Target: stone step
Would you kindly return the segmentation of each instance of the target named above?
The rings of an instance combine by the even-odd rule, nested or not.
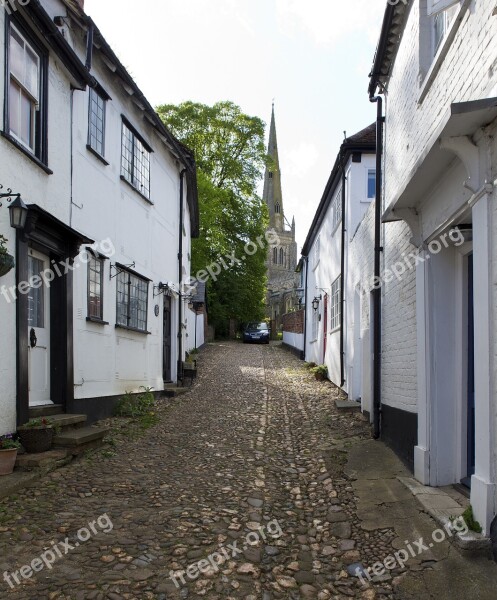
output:
[[[190,391],[190,389],[189,388],[179,387],[175,387],[173,388],[168,388],[164,389],[163,394],[165,397],[172,398],[176,397],[182,394],[184,394]]]
[[[49,418],[53,421],[55,425],[62,428],[62,430],[69,428],[82,427],[86,423],[87,419],[87,415],[81,414],[62,414],[51,415]]]
[[[338,410],[342,412],[360,412],[361,408],[361,404],[357,402],[340,400],[336,400],[335,405]]]
[[[16,461],[16,468],[22,470],[45,469],[52,469],[65,463],[70,454],[67,449],[62,448],[60,449],[50,450],[46,452],[31,454],[27,453],[23,454],[18,454]]]
[[[55,436],[53,444],[58,447],[75,448],[73,447],[81,448],[88,444],[95,442],[101,442],[105,436],[109,432],[109,428],[99,427],[83,427],[76,429],[70,430],[63,432],[56,436]]]
[[[56,415],[62,413],[64,409],[63,405],[59,404],[50,404],[46,405],[31,407],[29,409],[29,419],[33,419],[36,418]]]

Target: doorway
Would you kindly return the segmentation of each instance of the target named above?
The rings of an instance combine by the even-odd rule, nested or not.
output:
[[[27,295],[28,307],[27,331],[28,341],[28,365],[29,407],[52,404],[51,395],[51,376],[50,345],[51,331],[50,306],[50,288],[41,281],[41,285],[30,287]],[[34,278],[40,279],[40,275],[50,267],[50,258],[46,255],[29,248],[28,267],[29,281],[33,282]]]
[[[468,254],[467,259],[467,305],[468,309],[467,318],[467,337],[468,341],[467,346],[467,412],[466,435],[467,449],[466,456],[467,462],[466,477],[462,478],[462,483],[467,487],[471,487],[471,477],[475,472],[475,386],[474,365],[475,361],[474,344],[474,288],[473,265],[473,254]]]
[[[172,350],[172,329],[171,306],[171,297],[167,296],[164,296],[163,321],[163,379],[165,383],[170,383],[172,380],[171,364]]]

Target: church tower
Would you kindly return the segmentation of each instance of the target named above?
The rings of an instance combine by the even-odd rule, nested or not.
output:
[[[279,160],[274,108],[273,103],[269,136],[268,152],[269,160],[265,174],[263,198],[268,207],[269,217],[269,230],[276,232],[279,239],[278,244],[269,248],[267,260],[268,280],[267,309],[267,316],[273,320],[276,328],[280,329],[282,315],[296,309],[298,305],[296,294],[299,278],[295,271],[297,264],[297,245],[295,239],[295,218],[291,224],[285,218],[283,199],[281,173]]]

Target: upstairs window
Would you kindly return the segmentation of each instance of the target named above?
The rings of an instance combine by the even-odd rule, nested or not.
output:
[[[122,125],[122,158],[121,177],[138,190],[146,199],[150,199],[150,157],[151,149],[138,135],[124,119]]]
[[[89,119],[88,142],[88,146],[99,155],[103,158],[105,149],[105,127],[106,105],[105,98],[94,89],[90,89],[89,98]]]
[[[375,198],[376,194],[376,170],[372,169],[369,169],[368,171],[367,194],[367,198],[371,200]]]
[[[280,214],[280,205],[278,202],[275,206],[275,212],[276,214]]]
[[[8,55],[7,83],[8,93],[6,124],[7,133],[23,146],[28,152],[46,163],[44,131],[46,105],[45,96],[45,55],[38,49],[36,44],[15,25],[10,23]]]
[[[278,260],[278,250],[279,249],[275,248],[273,250],[273,264],[277,264]]]
[[[285,263],[284,251],[283,248],[280,248],[280,265],[284,265]]]
[[[428,16],[431,20],[432,34],[432,53],[433,57],[436,55],[444,40],[448,32],[453,19],[457,11],[458,0],[428,0],[427,5],[427,10]]]

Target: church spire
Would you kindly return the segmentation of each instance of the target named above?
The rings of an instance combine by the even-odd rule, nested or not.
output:
[[[269,136],[268,153],[270,161],[266,168],[263,198],[267,205],[269,210],[270,222],[270,227],[278,231],[284,231],[284,217],[280,167],[279,162],[277,138],[275,121],[274,102],[273,104]]]

